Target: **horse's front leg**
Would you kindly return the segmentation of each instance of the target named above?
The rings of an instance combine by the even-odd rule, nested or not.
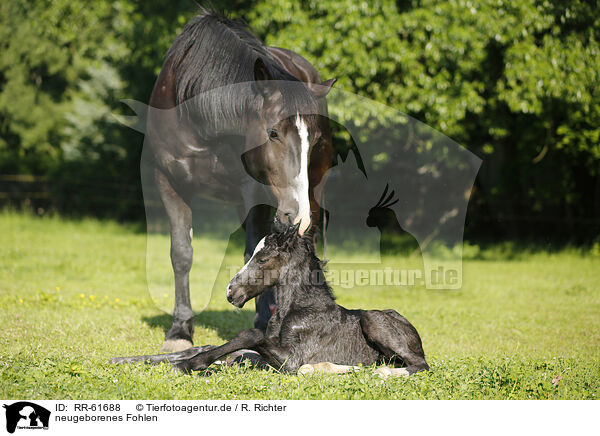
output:
[[[193,346],[192,340],[194,327],[193,313],[190,300],[189,281],[189,273],[192,265],[193,251],[191,243],[192,221],[192,213],[190,207],[173,188],[164,174],[158,168],[155,172],[155,177],[160,196],[170,221],[171,243],[171,259],[175,281],[175,304],[172,325],[165,337],[165,341],[161,349],[162,352],[175,352],[187,349]]]
[[[259,241],[271,231],[271,223],[270,219],[272,207],[264,204],[259,204],[252,207],[247,214],[243,226],[246,233],[244,260],[246,262],[250,259]],[[275,307],[275,299],[272,289],[268,289],[255,299],[256,313],[254,320],[254,327],[259,329],[265,331],[270,318]]]

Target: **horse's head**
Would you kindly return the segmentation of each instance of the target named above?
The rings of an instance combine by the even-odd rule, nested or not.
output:
[[[300,223],[293,225],[282,225],[279,231],[268,235],[259,242],[252,256],[242,268],[232,279],[227,287],[226,294],[228,301],[236,307],[242,307],[249,300],[259,295],[269,287],[277,285],[283,277],[287,276],[290,268],[296,268],[308,255],[317,260],[314,256],[314,248],[311,241],[312,236],[309,231],[301,237],[298,233]]]
[[[246,151],[243,158],[245,167],[249,174],[261,183],[269,185],[278,202],[277,217],[284,223],[299,224],[298,230],[301,235],[310,225],[309,183],[308,174],[309,157],[313,147],[321,135],[318,125],[318,99],[325,96],[335,81],[331,80],[309,87],[301,82],[291,81],[276,81],[265,63],[259,57],[254,66],[255,87],[257,94],[258,110],[252,113],[246,121]]]

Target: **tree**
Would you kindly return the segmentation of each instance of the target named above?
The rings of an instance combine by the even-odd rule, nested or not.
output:
[[[600,17],[596,1],[511,1],[498,0],[402,1],[378,0],[373,2],[260,0],[248,14],[251,23],[269,44],[284,46],[298,51],[314,62],[325,77],[338,77],[337,86],[388,105],[419,119],[456,140],[485,159],[478,182],[479,193],[473,201],[472,219],[485,216],[485,222],[502,215],[507,229],[531,230],[521,218],[532,221],[536,227],[549,216],[559,220],[564,219],[573,231],[577,220],[600,216],[600,133],[598,73],[600,69],[599,43]],[[591,232],[597,234],[600,230],[597,222]],[[350,110],[346,116],[361,118]]]

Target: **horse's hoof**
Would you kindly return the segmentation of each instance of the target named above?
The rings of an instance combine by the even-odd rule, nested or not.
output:
[[[165,341],[160,350],[161,353],[167,353],[178,352],[186,350],[194,346],[191,341],[183,339],[170,339]]]

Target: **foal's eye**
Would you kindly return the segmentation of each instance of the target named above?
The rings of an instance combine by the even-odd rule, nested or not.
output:
[[[274,129],[267,129],[267,133],[270,139],[278,139],[279,137],[278,132]]]
[[[267,261],[267,259],[265,258],[258,258],[257,261],[259,264],[265,264]]]

